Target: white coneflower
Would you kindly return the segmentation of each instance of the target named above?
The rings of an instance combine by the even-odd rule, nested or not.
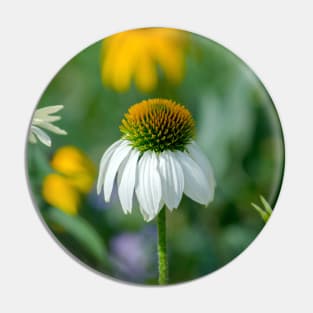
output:
[[[214,199],[215,181],[211,165],[194,140],[194,121],[189,111],[184,107],[170,100],[164,99],[148,99],[130,107],[122,122],[120,129],[123,134],[122,138],[111,145],[104,154],[101,160],[97,188],[99,194],[103,188],[105,201],[109,202],[115,179],[117,177],[118,193],[122,208],[125,214],[132,212],[135,194],[138,201],[140,210],[145,220],[150,221],[157,216],[164,204],[171,210],[178,208],[183,193],[193,200],[206,206]]]
[[[54,134],[65,135],[68,133],[65,131],[51,123],[61,119],[61,116],[51,115],[51,114],[55,113],[63,109],[64,105],[56,105],[54,106],[49,106],[42,108],[36,110],[31,124],[29,136],[29,141],[32,143],[36,143],[37,139],[41,142],[47,146],[51,147],[51,140],[48,134],[40,128],[53,132]]]

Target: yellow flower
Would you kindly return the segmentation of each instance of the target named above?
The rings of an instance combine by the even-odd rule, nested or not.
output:
[[[66,146],[57,150],[52,159],[51,164],[52,168],[67,177],[67,180],[76,188],[82,193],[88,193],[92,187],[96,173],[96,169],[94,165],[90,159],[81,151],[75,147],[71,146]]]
[[[182,80],[184,72],[184,48],[187,37],[186,33],[177,30],[164,28],[147,28],[143,29],[138,29],[119,33],[110,37],[103,42],[102,66],[102,78],[104,83],[121,92],[127,90],[130,86],[132,79],[134,79],[136,85],[142,92],[150,92],[156,88],[158,76],[157,66],[159,66],[164,75],[169,82],[176,84]]]
[[[57,173],[50,174],[46,176],[43,183],[42,192],[43,196],[47,203],[69,214],[75,215],[78,211],[81,201],[82,195],[87,194],[91,189],[93,185],[96,173],[96,169],[90,158],[77,148],[72,146],[66,146],[57,150],[53,156],[51,162],[51,166]]]
[[[80,202],[80,194],[77,189],[72,186],[66,178],[58,174],[50,174],[45,177],[43,185],[43,191],[42,189],[43,196],[47,203],[48,203],[54,207],[58,208],[66,213],[73,215],[77,214]]]

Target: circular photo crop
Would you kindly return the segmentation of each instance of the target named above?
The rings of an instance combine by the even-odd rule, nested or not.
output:
[[[30,190],[35,206],[50,232],[64,250],[91,269],[119,281],[147,285],[166,285],[187,282],[211,273],[227,264],[248,247],[269,220],[280,191],[284,167],[284,145],[281,125],[272,100],[259,79],[244,62],[224,47],[211,40],[186,31],[166,28],[143,28],[118,33],[95,43],[72,58],[54,77],[42,95],[32,117],[27,137],[26,166]]]

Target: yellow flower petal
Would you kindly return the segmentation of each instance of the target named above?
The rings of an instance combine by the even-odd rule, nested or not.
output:
[[[126,91],[130,86],[132,77],[135,71],[138,62],[140,62],[138,51],[138,42],[139,38],[133,37],[135,38],[126,37],[123,43],[120,48],[119,54],[115,56],[114,71],[111,75],[112,75],[112,84],[117,91]],[[127,58],[123,57],[127,54]]]
[[[81,151],[75,147],[71,146],[66,146],[57,150],[52,159],[51,164],[52,168],[67,177],[68,181],[82,193],[88,193],[92,187],[95,178],[96,170],[94,165],[90,159]]]
[[[59,209],[68,214],[73,215],[77,214],[80,202],[80,196],[78,191],[68,182],[66,178],[60,175],[56,174],[50,174],[46,176],[43,183],[42,192],[43,197],[48,204]]]
[[[141,61],[137,65],[135,76],[135,81],[139,89],[144,92],[149,92],[151,91],[156,87],[157,83],[157,73],[156,68],[153,62],[149,56],[150,55],[144,54],[146,55],[142,55]]]
[[[183,54],[181,50],[176,48],[173,43],[167,43],[161,40],[155,42],[155,59],[161,68],[164,72],[167,79],[172,83],[177,84],[182,80],[184,71],[184,65]]]
[[[184,48],[186,41],[186,33],[172,29],[160,28],[148,28],[144,29],[140,29],[123,32],[112,36],[104,40],[102,53],[101,72],[103,82],[119,92],[127,91],[131,84],[133,78],[137,87],[144,92],[149,92],[155,89],[158,83],[157,66],[159,65],[164,73],[165,78],[172,83],[178,83],[182,80],[184,72]]]
[[[101,76],[104,83],[110,85],[112,88],[112,74],[114,73],[115,69],[116,56],[120,50],[120,47],[123,41],[123,37],[119,36],[119,34],[117,34],[117,35],[109,37],[109,38],[104,41],[103,40],[102,51],[102,55],[101,59],[102,63]]]

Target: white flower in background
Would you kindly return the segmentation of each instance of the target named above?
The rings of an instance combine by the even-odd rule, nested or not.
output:
[[[106,151],[101,159],[97,187],[98,195],[103,187],[105,202],[110,201],[114,182],[117,176],[118,194],[124,214],[131,213],[135,195],[138,201],[140,210],[145,220],[150,221],[158,214],[164,204],[172,211],[179,206],[183,193],[193,200],[206,206],[214,199],[215,181],[211,165],[196,143],[193,139],[194,131],[194,121],[189,111],[184,107],[170,100],[162,99],[149,99],[132,106],[125,115],[120,128],[123,134],[122,138],[111,145]]]
[[[54,106],[49,106],[42,108],[36,110],[31,124],[29,136],[29,141],[32,143],[36,143],[37,139],[41,142],[47,146],[51,147],[51,140],[49,136],[43,129],[50,131],[56,134],[62,135],[66,135],[67,133],[66,131],[52,124],[52,123],[61,119],[61,116],[51,115],[63,109],[64,105],[56,105]]]

